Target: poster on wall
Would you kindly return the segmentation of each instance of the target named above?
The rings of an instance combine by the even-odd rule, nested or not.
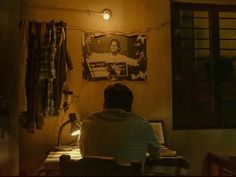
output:
[[[82,44],[83,60],[82,62],[83,66],[83,78],[90,81],[107,80],[123,80],[138,81],[142,81],[146,80],[147,65],[146,48],[146,35],[133,35],[129,36],[123,35],[96,35],[92,33],[84,33],[82,40]]]

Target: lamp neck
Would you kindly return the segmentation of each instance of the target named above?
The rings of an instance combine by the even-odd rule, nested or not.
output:
[[[68,121],[64,122],[60,127],[58,136],[57,145],[58,146],[60,146],[60,139],[61,133],[65,126],[66,125],[71,122],[70,121],[69,119]]]

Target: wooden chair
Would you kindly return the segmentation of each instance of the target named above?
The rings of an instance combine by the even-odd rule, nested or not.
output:
[[[189,164],[184,158],[180,156],[181,157],[176,156],[178,157],[167,158],[163,158],[155,159],[147,158],[145,164],[143,175],[154,176],[183,176],[184,174],[180,172],[182,171],[180,170],[185,169],[186,172],[189,168]],[[162,169],[163,170],[158,170],[158,169]]]
[[[211,153],[207,153],[204,160],[202,171],[202,175],[205,176],[236,176],[236,157],[219,154]]]
[[[64,155],[60,156],[60,164],[59,162],[60,168],[60,175],[63,176],[140,176],[141,174],[141,163],[132,163],[131,166],[122,166],[118,164],[113,160],[102,159],[94,158],[84,158],[77,161],[73,160],[71,160],[69,155]]]

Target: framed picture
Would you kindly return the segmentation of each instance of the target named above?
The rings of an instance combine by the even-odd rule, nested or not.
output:
[[[150,121],[150,125],[151,124],[153,128],[156,133],[157,137],[159,140],[161,145],[165,145],[165,137],[163,127],[163,121]]]
[[[110,35],[101,35],[93,33],[84,33],[82,40],[82,50],[83,58],[82,56],[83,72],[83,78],[90,81],[105,80],[123,80],[142,81],[146,80],[147,66],[146,43],[147,38],[146,35],[130,35],[132,36],[114,34]]]

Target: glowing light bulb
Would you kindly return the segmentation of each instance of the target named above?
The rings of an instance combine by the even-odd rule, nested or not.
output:
[[[105,9],[104,11],[103,9],[102,15],[104,20],[109,20],[111,16],[111,11],[109,9]]]

